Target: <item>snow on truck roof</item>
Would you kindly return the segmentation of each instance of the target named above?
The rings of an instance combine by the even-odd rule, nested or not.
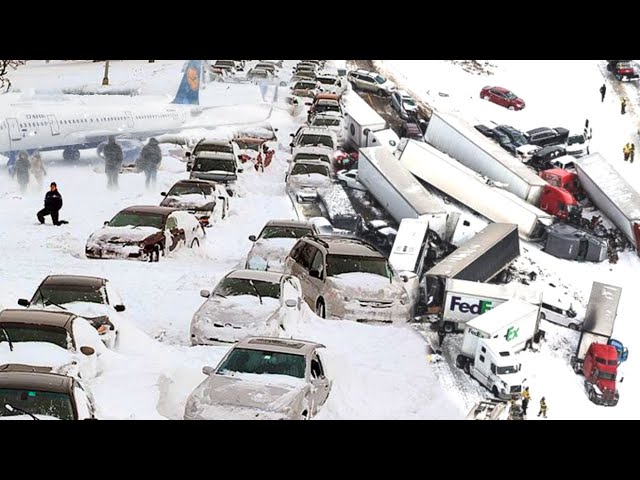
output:
[[[589,300],[582,329],[584,331],[606,336],[608,337],[612,335],[617,314],[617,311],[622,289],[619,287],[598,282],[593,282]]]
[[[513,323],[523,317],[539,311],[540,307],[519,299],[514,298],[469,321],[466,325],[470,328],[484,332],[493,336],[493,332],[497,332]]]
[[[342,96],[344,114],[351,116],[360,126],[368,126],[373,124],[386,126],[386,122],[373,108],[369,106],[365,100],[361,98],[359,94],[352,91],[350,91]]]
[[[592,179],[597,179],[597,187],[616,204],[628,220],[640,220],[640,195],[608,161],[600,153],[594,153],[575,160],[574,165],[581,169]]]

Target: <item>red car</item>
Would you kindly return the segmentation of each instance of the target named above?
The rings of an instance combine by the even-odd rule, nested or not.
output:
[[[490,101],[511,110],[522,110],[525,106],[525,102],[511,91],[501,87],[493,87],[485,86],[480,93],[480,98]]]

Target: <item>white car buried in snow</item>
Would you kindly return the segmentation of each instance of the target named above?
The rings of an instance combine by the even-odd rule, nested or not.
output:
[[[362,191],[367,191],[367,188],[363,184],[358,181],[358,169],[353,169],[351,170],[341,170],[336,173],[336,176],[339,182],[345,187]]]
[[[205,227],[211,225],[217,207],[219,219],[224,219],[228,213],[229,203],[229,193],[217,183],[204,180],[196,180],[188,179],[176,182],[168,192],[163,192],[160,194],[164,197],[159,206],[174,208],[185,211],[194,215],[201,223]]]
[[[304,160],[292,164],[286,176],[286,192],[299,203],[307,203],[317,201],[319,190],[325,190],[331,186],[332,182],[329,166],[325,162],[314,160]]]
[[[260,270],[282,272],[284,267],[284,260],[297,240],[297,239],[307,235],[315,235],[320,234],[320,231],[313,222],[308,222],[289,220],[270,220],[263,228],[258,236],[252,235],[248,239],[254,243],[247,257],[245,269]]]
[[[133,206],[120,211],[111,221],[105,222],[105,226],[91,235],[87,241],[85,252],[87,258],[123,258],[154,262],[158,262],[161,255],[165,255],[185,245],[191,248],[198,247],[205,234],[204,229],[196,217],[190,213],[167,207],[153,206]]]
[[[287,419],[298,420],[312,418],[326,401],[331,388],[331,382],[326,376],[317,350],[325,346],[304,340],[250,337],[235,345],[222,360],[217,368],[203,367],[203,373],[208,376],[190,395],[186,403],[184,419],[231,419],[264,420]]]
[[[194,315],[191,323],[190,336],[192,345],[200,345],[236,342],[250,335],[259,335],[278,336],[285,327],[288,315],[299,316],[302,306],[302,293],[298,279],[286,274],[253,270],[235,270],[226,275],[217,285],[212,292],[203,289],[200,294],[207,299]]]

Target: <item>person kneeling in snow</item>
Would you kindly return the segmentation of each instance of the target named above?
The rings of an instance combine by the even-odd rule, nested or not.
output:
[[[37,213],[37,217],[41,225],[45,223],[44,217],[50,214],[54,225],[59,225],[67,222],[59,222],[59,211],[62,207],[63,203],[62,197],[60,193],[57,189],[57,184],[53,181],[50,186],[50,190],[45,194],[44,203],[44,208]]]

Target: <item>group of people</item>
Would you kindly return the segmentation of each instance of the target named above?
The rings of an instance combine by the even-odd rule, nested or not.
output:
[[[148,142],[142,149],[139,157],[136,162],[136,167],[138,171],[144,171],[146,178],[145,184],[148,187],[156,184],[157,172],[162,159],[162,153],[158,142],[156,138],[150,138]],[[122,149],[116,142],[114,136],[109,136],[107,144],[104,149],[105,167],[105,171],[107,178],[107,188],[114,189],[118,187],[118,178],[123,165],[123,161],[124,157]]]
[[[515,398],[511,398],[510,405],[509,417],[512,419],[519,418],[519,417],[526,418],[528,406],[531,399],[531,396],[529,391],[529,387],[525,387],[522,393],[521,397],[521,405],[519,406]],[[540,406],[539,411],[537,416],[547,418],[547,406],[545,397],[540,398]],[[522,414],[520,416],[520,409]]]
[[[635,145],[632,143],[627,143],[623,148],[624,161],[628,161],[631,163],[635,162],[634,161],[635,149]]]
[[[601,102],[604,102],[605,94],[606,96],[606,91],[607,89],[606,84],[603,83],[599,90],[600,90],[601,98]],[[627,104],[626,100],[623,96],[621,99],[621,114],[624,115],[626,114],[626,104]]]
[[[254,167],[256,171],[264,172],[265,167],[269,166],[275,153],[275,151],[269,148],[267,144],[263,143],[261,148],[256,158],[254,163]]]
[[[42,186],[42,182],[46,174],[40,153],[36,150],[32,156],[30,161],[28,152],[24,151],[20,151],[11,173],[15,175],[20,188],[20,192],[24,192],[27,188],[32,174],[39,186]]]

